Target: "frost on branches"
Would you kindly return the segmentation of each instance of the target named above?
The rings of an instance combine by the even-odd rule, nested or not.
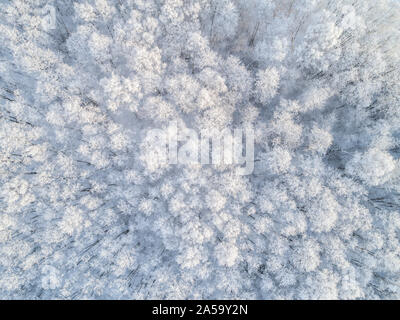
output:
[[[123,1],[101,0],[64,1],[30,0],[0,1],[0,299],[400,299],[400,54],[400,3],[393,0],[129,0]],[[248,128],[255,130],[254,172],[248,175],[235,175],[237,165],[167,164],[145,135],[149,129],[167,129],[169,121],[176,121],[179,131]]]

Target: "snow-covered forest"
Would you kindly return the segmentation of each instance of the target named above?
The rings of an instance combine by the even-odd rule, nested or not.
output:
[[[400,0],[0,0],[0,299],[400,299]],[[249,128],[254,131],[254,171],[248,175],[236,175],[237,164],[170,164],[159,161],[146,136],[149,129],[165,129],[172,120],[178,124],[179,131]]]

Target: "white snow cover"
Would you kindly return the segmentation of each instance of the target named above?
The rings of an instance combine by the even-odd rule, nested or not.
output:
[[[81,0],[0,0],[0,299],[400,299],[400,8],[398,0]],[[237,165],[168,164],[162,159],[162,148],[155,150],[146,132],[151,129],[165,129],[172,120],[177,123],[179,131],[250,127],[255,133],[255,169],[250,175],[236,175]]]

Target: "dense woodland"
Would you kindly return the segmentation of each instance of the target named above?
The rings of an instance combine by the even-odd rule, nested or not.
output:
[[[400,1],[394,0],[37,0],[0,0],[0,299],[399,299],[400,293]],[[190,127],[199,130],[248,127],[255,131],[255,169],[251,175],[235,175],[235,165],[171,165],[157,161],[146,140],[147,129],[165,128],[170,121],[177,121],[180,131]],[[54,17],[44,12],[46,5],[53,8]]]

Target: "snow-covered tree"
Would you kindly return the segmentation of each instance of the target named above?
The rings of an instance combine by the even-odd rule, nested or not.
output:
[[[399,165],[400,81],[400,3],[393,0],[184,0],[84,0],[80,1],[15,0],[0,2],[0,299],[396,299],[400,298],[400,169]],[[238,176],[238,163],[196,163],[200,144],[188,136],[225,130],[250,129],[255,132],[254,172]],[[177,124],[176,156],[167,147],[175,130],[171,123]],[[186,156],[185,164],[175,161],[178,156]]]

